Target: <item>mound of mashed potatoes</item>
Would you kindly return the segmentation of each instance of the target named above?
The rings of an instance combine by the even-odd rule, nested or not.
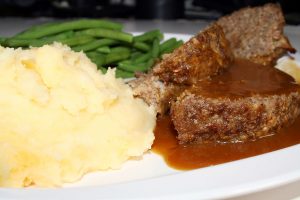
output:
[[[109,70],[105,75],[99,72],[96,67],[84,54],[71,51],[69,47],[57,43],[52,45],[46,45],[40,48],[32,48],[27,50],[6,48],[0,47],[0,157],[0,187],[24,187],[33,185],[40,187],[53,187],[60,186],[64,183],[79,180],[86,172],[120,168],[121,164],[133,157],[141,157],[145,151],[151,148],[154,138],[153,132],[155,124],[156,114],[153,108],[145,104],[142,100],[133,98],[132,90],[120,79],[116,79],[113,70]]]

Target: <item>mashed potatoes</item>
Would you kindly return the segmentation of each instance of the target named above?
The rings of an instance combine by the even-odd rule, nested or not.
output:
[[[82,53],[72,52],[68,47],[58,44],[25,50],[4,48],[0,47],[0,167],[0,186],[15,187],[20,187],[32,185],[41,186],[59,186],[66,182],[72,182],[81,178],[86,172],[119,168],[123,162],[132,157],[140,156],[151,147],[154,138],[153,131],[155,124],[155,113],[153,109],[145,104],[142,100],[133,98],[131,89],[121,80],[114,77],[114,71],[110,70],[104,75],[97,71],[96,66]]]
[[[277,65],[275,67],[280,70],[288,74],[293,77],[298,84],[300,84],[300,68],[299,61],[297,61],[288,57],[283,57],[277,61]]]

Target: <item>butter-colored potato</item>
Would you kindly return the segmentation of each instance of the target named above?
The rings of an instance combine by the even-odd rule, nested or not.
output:
[[[300,66],[299,61],[297,61],[288,57],[283,57],[285,58],[282,58],[278,61],[276,66],[275,67],[280,70],[288,74],[293,77],[298,84],[300,84]]]
[[[84,54],[71,51],[69,47],[57,43],[52,45],[46,45],[40,48],[32,48],[27,50],[4,48],[0,47],[0,187],[23,187],[32,185],[42,187],[49,187],[60,186],[64,183],[77,181],[85,174],[92,171],[120,168],[121,164],[132,157],[142,156],[144,152],[151,148],[154,138],[153,130],[155,125],[156,114],[153,108],[146,105],[142,100],[133,98],[131,88],[125,84],[123,80],[115,78],[113,70],[109,70],[105,75],[98,71],[95,66]]]

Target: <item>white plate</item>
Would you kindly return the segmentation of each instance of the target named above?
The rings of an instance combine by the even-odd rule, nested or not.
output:
[[[178,171],[168,167],[160,156],[150,152],[145,155],[142,160],[136,161],[128,161],[120,170],[92,173],[85,176],[80,182],[73,184],[67,184],[64,188],[56,189],[0,189],[0,199],[84,199],[180,199],[184,200],[189,199],[201,199],[224,198],[237,196],[259,191],[289,183],[300,179],[300,161],[299,157],[300,145],[296,145],[291,147],[258,156],[218,165],[189,171]],[[176,37],[186,40],[191,36],[178,34],[166,34],[166,39],[170,37]],[[297,53],[296,58],[300,61],[300,55]]]

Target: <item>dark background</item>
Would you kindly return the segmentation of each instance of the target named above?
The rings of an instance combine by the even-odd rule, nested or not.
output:
[[[116,18],[150,19],[191,19],[214,20],[223,15],[229,13],[242,7],[261,5],[270,2],[276,2],[280,3],[284,12],[286,20],[288,24],[300,24],[300,1],[284,0],[277,1],[259,0],[0,0],[0,16],[5,17],[15,16],[22,17],[49,17],[62,18],[85,17],[97,18],[101,17]]]

